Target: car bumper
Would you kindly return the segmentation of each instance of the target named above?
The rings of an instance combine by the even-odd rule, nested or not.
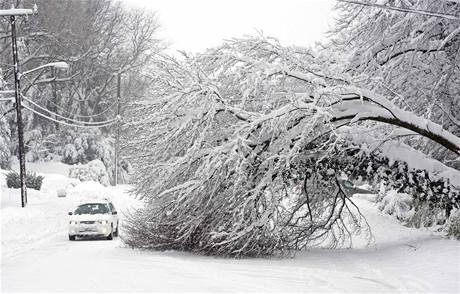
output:
[[[89,225],[85,226],[79,225],[71,225],[69,228],[68,234],[71,236],[77,236],[81,237],[86,236],[106,236],[110,235],[111,231],[111,227],[110,224],[104,225],[99,224],[97,225]]]

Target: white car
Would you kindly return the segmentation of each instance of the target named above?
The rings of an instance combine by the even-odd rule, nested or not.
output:
[[[119,221],[116,209],[110,200],[105,199],[101,201],[94,201],[82,204],[79,205],[74,212],[69,212],[70,217],[68,234],[71,241],[75,240],[76,237],[95,236],[99,236],[111,240],[118,235]]]

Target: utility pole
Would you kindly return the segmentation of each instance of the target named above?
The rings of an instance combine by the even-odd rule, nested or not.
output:
[[[21,195],[21,206],[24,207],[27,205],[26,173],[25,162],[25,152],[24,141],[23,128],[22,113],[20,87],[19,59],[18,56],[17,40],[16,35],[15,16],[11,14],[10,18],[11,26],[12,41],[13,61],[14,69],[15,91],[15,99],[17,118],[17,129],[18,135],[19,153],[20,173]]]
[[[33,10],[27,9],[15,9],[14,8],[7,10],[0,10],[0,16],[9,16],[11,25],[12,49],[13,59],[14,73],[15,87],[14,91],[15,95],[15,102],[17,117],[17,126],[18,138],[19,152],[20,172],[21,194],[21,206],[24,207],[27,205],[26,175],[25,160],[25,152],[24,141],[23,126],[21,106],[20,80],[19,61],[17,44],[16,29],[16,16],[22,16],[26,15],[33,14]]]
[[[118,185],[118,165],[119,149],[120,129],[120,114],[121,86],[121,72],[119,71],[117,75],[117,124],[115,150],[115,177],[114,186]]]

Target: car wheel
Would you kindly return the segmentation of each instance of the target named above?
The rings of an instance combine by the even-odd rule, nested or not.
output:
[[[113,240],[113,224],[111,227],[111,231],[109,235],[107,236],[107,240]]]
[[[69,235],[69,240],[71,241],[75,241],[76,237],[72,235]]]

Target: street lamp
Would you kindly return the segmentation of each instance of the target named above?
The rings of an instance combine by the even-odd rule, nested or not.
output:
[[[31,73],[36,71],[47,67],[51,67],[59,69],[69,69],[69,65],[65,62],[52,62],[54,63],[50,63],[42,65],[30,70],[24,72],[19,74],[19,79],[24,75]]]
[[[19,147],[20,176],[21,186],[21,206],[24,207],[27,205],[26,175],[25,160],[25,152],[23,134],[23,129],[21,107],[20,82],[21,77],[25,75],[47,67],[52,67],[62,69],[68,69],[69,65],[64,62],[57,62],[45,64],[30,70],[20,73],[18,70],[19,66],[19,62],[17,57],[17,49],[15,45],[13,46],[16,50],[13,50],[13,55],[16,55],[15,62],[15,96],[17,116],[18,139]]]
[[[54,63],[50,63],[42,65],[27,71],[20,73],[19,71],[18,76],[19,80],[23,76],[44,68],[50,67],[63,70],[68,69],[69,69],[69,65],[65,62],[52,62]],[[13,90],[0,90],[0,95],[9,94],[13,94],[16,92]],[[9,98],[0,98],[0,101],[11,101],[15,100],[14,96]],[[8,64],[0,63],[2,65],[10,66],[13,67],[13,65]]]

